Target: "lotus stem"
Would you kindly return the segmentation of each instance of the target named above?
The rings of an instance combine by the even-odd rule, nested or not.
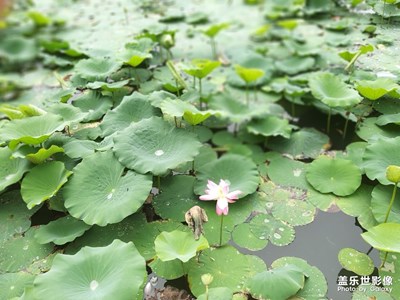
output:
[[[388,252],[385,252],[385,255],[383,260],[379,268],[380,270],[385,264],[388,256]]]
[[[332,109],[330,107],[327,119],[327,125],[326,129],[328,135],[330,131],[331,119]]]
[[[391,211],[391,209],[393,205],[396,195],[397,187],[397,183],[395,183],[393,190],[392,195],[388,209],[386,213],[385,220],[384,218],[384,223],[386,223],[388,221],[389,215]]]
[[[177,121],[177,117],[175,115],[174,118],[175,126],[178,127]]]
[[[258,87],[254,87],[254,98],[256,102],[258,101],[257,88]]]
[[[193,89],[197,88],[196,87],[196,78],[197,77],[193,76]]]
[[[219,247],[223,246],[222,245],[222,240],[223,224],[223,219],[224,215],[222,213],[220,221],[220,232]]]
[[[295,111],[296,113],[295,108],[295,104],[292,100],[291,103],[291,111],[292,117],[295,117]]]
[[[348,125],[349,121],[350,112],[348,110],[346,113],[346,119],[343,132],[343,140],[345,140],[347,132]]]
[[[362,54],[361,51],[358,51],[352,59],[345,68],[345,71],[348,71],[349,70],[351,66],[353,66],[355,62],[359,57]]]
[[[206,290],[206,300],[209,300],[209,289],[208,285],[205,286]]]
[[[203,79],[199,78],[199,86],[200,102],[200,109],[201,111],[203,107],[202,96],[202,80]]]
[[[247,106],[249,106],[249,87],[248,83],[246,83],[246,87],[245,91],[246,99]]]
[[[212,54],[213,58],[217,60],[218,58],[217,56],[216,43],[214,38],[210,38],[210,42],[212,51]]]
[[[157,186],[160,193],[161,182],[160,184],[161,181],[160,176],[157,176]]]

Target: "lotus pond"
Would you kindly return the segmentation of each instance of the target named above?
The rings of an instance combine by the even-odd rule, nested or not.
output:
[[[292,299],[379,300],[400,299],[400,195],[396,192],[400,181],[400,61],[400,0],[192,0],[30,0],[0,1],[0,299],[121,300],[142,299],[279,300]]]

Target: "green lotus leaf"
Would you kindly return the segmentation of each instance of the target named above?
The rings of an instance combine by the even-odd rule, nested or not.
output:
[[[12,63],[24,63],[33,60],[36,56],[38,52],[37,46],[35,40],[29,38],[25,38],[20,35],[10,35],[6,38],[2,39],[0,47],[0,57],[3,58]]]
[[[395,138],[387,139],[381,139],[369,144],[366,148],[363,158],[363,165],[366,174],[369,179],[374,180],[378,180],[381,184],[386,185],[394,184],[386,178],[386,168],[390,165],[400,165],[400,153],[398,150],[400,146],[400,137]]]
[[[36,230],[35,228],[31,228],[22,235],[16,235],[15,237],[11,238],[0,244],[0,273],[13,273],[18,272],[24,270],[34,263],[37,262],[46,257],[54,251],[53,246],[49,244],[45,245],[41,245],[34,239],[34,235]]]
[[[34,282],[34,294],[37,299],[50,299],[56,295],[61,299],[65,300],[74,299],[114,299],[128,300],[137,295],[146,275],[145,262],[144,258],[140,255],[133,243],[125,243],[115,239],[109,246],[97,248],[87,247],[82,248],[79,252],[74,255],[66,255],[60,254],[55,257],[50,271],[37,277]]]
[[[30,219],[32,215],[36,212],[38,208],[30,210],[29,211],[21,198],[20,192],[17,190],[12,190],[14,191],[7,192],[0,195],[0,203],[2,208],[0,211],[0,244],[3,242],[16,236],[21,235],[28,230],[31,224]]]
[[[0,191],[3,191],[7,187],[19,181],[27,170],[29,169],[30,165],[28,161],[24,159],[20,158],[11,158],[12,152],[9,148],[0,147]]]
[[[0,141],[9,142],[9,148],[14,149],[19,143],[23,143],[31,145],[36,145],[41,143],[48,139],[54,132],[63,130],[66,124],[61,117],[49,113],[45,115],[31,117],[22,119],[16,119],[6,123],[4,126],[0,127]]]
[[[361,183],[361,173],[358,167],[353,163],[351,161],[337,158],[333,159],[326,156],[321,156],[315,160],[308,166],[306,176],[308,182],[317,190],[322,193],[333,193],[339,196],[346,196],[355,192]]]
[[[353,106],[361,102],[362,98],[356,91],[349,87],[338,77],[331,73],[321,73],[309,79],[309,85],[312,93],[314,97],[322,101],[322,102],[330,107],[348,107]]]
[[[292,129],[292,127],[287,119],[280,118],[276,116],[268,116],[262,119],[253,120],[247,124],[247,130],[251,133],[256,135],[260,135],[268,137],[271,136],[282,136],[289,139]]]
[[[154,197],[153,201],[153,205],[157,214],[161,216],[164,219],[172,219],[178,221],[185,221],[185,213],[192,207],[199,204],[198,197],[193,192],[193,188],[196,177],[183,175],[178,175],[167,178],[161,182],[161,193]]]
[[[393,191],[393,186],[388,186],[376,185],[372,192],[371,209],[375,219],[380,223],[383,223],[385,219],[387,211],[389,206]],[[393,222],[400,223],[400,195],[396,194],[396,196],[389,215],[388,222]]]
[[[38,11],[34,11],[32,10],[28,12],[27,11],[27,16],[38,26],[46,26],[50,24],[51,23],[51,19],[49,17]]]
[[[362,96],[371,100],[376,100],[380,98],[393,90],[398,89],[399,87],[395,82],[390,79],[386,78],[379,78],[373,81],[367,80],[358,81],[356,85],[356,88]]]
[[[261,239],[254,235],[252,231],[251,230],[249,223],[242,223],[238,225],[237,225],[232,233],[232,238],[235,243],[240,247],[248,249],[252,251],[258,251],[264,249],[267,245],[269,240],[265,239]]]
[[[46,149],[47,148],[41,148],[35,153],[27,154],[25,157],[31,162],[35,164],[41,164],[44,162],[54,154],[64,152],[64,149],[61,147],[55,145],[51,145],[50,148]]]
[[[344,248],[340,250],[338,255],[338,259],[343,268],[350,271],[363,276],[371,275],[375,268],[374,263],[370,257],[366,254],[351,248]]]
[[[149,266],[156,275],[163,278],[167,280],[171,280],[179,278],[187,274],[184,266],[181,260],[177,259],[172,260],[168,261],[163,261],[160,259],[156,257],[149,265]]]
[[[301,200],[291,199],[286,200],[288,201],[282,201],[275,204],[272,209],[272,214],[275,218],[283,221],[293,226],[300,226],[308,224],[314,221],[316,211],[315,206],[311,204]]]
[[[387,288],[391,288],[392,289],[390,293],[391,297],[390,300],[392,300],[398,298],[400,294],[400,289],[399,285],[400,281],[400,276],[398,272],[400,265],[399,261],[400,255],[395,253],[389,253],[386,258],[386,261],[384,265],[379,271],[379,275],[382,276],[382,280],[385,276],[388,278],[392,278],[392,283],[390,284],[389,282],[383,283],[383,286]],[[381,252],[380,254],[380,258],[383,259],[384,258],[386,254]],[[380,297],[377,297],[377,299],[381,299]],[[382,299],[387,299],[385,298],[381,297],[383,298]]]
[[[79,75],[81,77],[88,80],[93,81],[105,81],[107,77],[118,70],[122,66],[122,62],[118,62],[106,57],[92,57],[94,58],[84,59],[79,61],[75,66],[75,70]]]
[[[188,279],[192,294],[199,296],[205,292],[205,287],[202,283],[201,276],[205,274],[210,274],[213,276],[213,280],[208,288],[225,287],[230,289],[234,292],[243,290],[243,286],[246,279],[253,275],[254,273],[262,270],[263,263],[262,260],[253,260],[253,256],[243,254],[233,247],[228,245],[223,247],[212,249],[212,248],[202,251],[199,258],[199,263],[194,259],[191,260],[188,266]],[[235,269],[235,273],[231,271]]]
[[[383,223],[368,229],[368,231],[361,234],[362,238],[369,244],[373,247],[381,251],[392,252],[400,253],[400,240],[392,238],[400,234],[400,223]]]
[[[377,117],[369,117],[364,120],[360,125],[356,131],[356,133],[360,138],[364,140],[373,142],[378,139],[385,138],[395,138],[399,136],[399,128],[397,125],[391,124],[384,126],[377,126]]]
[[[253,234],[260,239],[269,239],[271,243],[277,246],[285,246],[289,244],[294,240],[295,236],[295,232],[292,226],[267,214],[262,213],[255,216],[250,222],[250,229]]]
[[[216,288],[212,288],[208,290],[208,295],[204,294],[201,295],[196,298],[199,300],[205,300],[209,299],[218,300],[232,300],[233,298],[233,293],[231,289],[224,287],[220,287]]]
[[[160,107],[164,114],[167,114],[176,117],[182,117],[191,125],[197,125],[209,118],[210,116],[216,114],[212,111],[199,111],[196,107],[189,103],[178,99],[168,99],[161,102]]]
[[[400,123],[400,114],[390,114],[388,115],[382,115],[377,118],[376,123],[377,125],[382,126],[389,124],[393,124],[399,125]]]
[[[282,267],[279,267],[256,274],[254,277],[249,279],[246,284],[246,288],[254,298],[261,299],[287,299],[290,297],[295,295],[298,291],[304,287],[305,281],[305,274],[296,266],[289,264]]]
[[[324,299],[328,290],[328,286],[324,275],[318,268],[310,265],[304,260],[300,258],[294,257],[283,257],[274,261],[271,266],[274,268],[281,267],[288,265],[296,266],[305,273],[306,279],[303,288],[295,296],[302,299],[313,300],[317,300]]]
[[[20,297],[24,292],[25,288],[33,286],[33,283],[35,276],[31,274],[24,272],[20,272],[16,273],[6,273],[0,275],[0,299],[14,299],[14,297]],[[19,299],[21,298],[16,298]]]
[[[214,61],[206,59],[195,59],[193,60],[192,60],[190,65],[186,66],[183,66],[182,70],[186,73],[192,76],[197,78],[202,79],[207,76],[215,69],[221,65],[221,63],[217,61]]]
[[[105,152],[98,152],[83,159],[81,163],[73,169],[74,174],[68,184],[64,189],[65,206],[71,215],[76,218],[82,220],[87,224],[91,225],[96,224],[102,226],[112,223],[116,223],[137,211],[142,205],[148,196],[152,185],[152,181],[150,176],[138,174],[132,171],[124,172],[124,167],[120,164],[111,151]]]
[[[30,209],[54,196],[63,185],[67,182],[68,178],[73,172],[66,170],[63,163],[58,161],[51,161],[37,166],[30,170],[30,172],[23,178],[21,185],[21,193],[23,200],[27,203],[27,207]]]
[[[358,190],[350,196],[337,198],[336,202],[337,206],[346,214],[354,217],[358,217],[367,214],[371,213],[371,199],[372,187],[368,185],[362,184]]]
[[[204,194],[208,180],[211,180],[218,184],[221,179],[230,181],[230,191],[240,190],[242,192],[239,196],[240,199],[256,191],[259,181],[258,173],[254,162],[250,159],[239,155],[231,154],[227,154],[218,159],[207,164],[198,169],[197,178],[194,190],[197,195],[201,195]]]
[[[87,88],[92,89],[101,89],[102,91],[113,92],[114,92],[122,88],[127,85],[130,81],[130,79],[126,79],[126,80],[109,83],[105,82],[98,81],[94,82],[91,82],[86,85]]]
[[[83,158],[94,153],[97,149],[97,151],[105,151],[111,149],[113,145],[112,137],[107,137],[101,142],[97,143],[93,141],[89,140],[85,140],[77,139],[72,138],[63,145],[64,150],[66,155],[72,158]]]
[[[87,113],[83,112],[82,111],[81,109],[70,104],[58,103],[51,105],[47,110],[48,112],[61,116],[64,120],[65,121],[70,124],[72,123],[76,123],[81,121],[86,117]]]
[[[209,27],[205,30],[202,32],[206,35],[211,38],[215,38],[216,35],[221,31],[225,29],[229,28],[230,24],[228,23],[220,23],[218,24],[214,24]]]
[[[293,39],[285,39],[283,40],[283,44],[292,52],[300,56],[304,56],[315,55],[319,53],[320,53],[321,44],[323,43],[323,39],[311,38],[313,39],[308,39],[304,42],[297,41]]]
[[[370,299],[389,300],[393,300],[394,298],[388,293],[384,291],[379,291],[375,285],[362,285],[353,293],[352,298],[351,300],[361,300]]]
[[[114,147],[115,153],[121,163],[129,168],[144,174],[150,172],[156,175],[162,175],[181,164],[193,160],[198,153],[202,144],[196,139],[195,135],[188,132],[182,129],[176,128],[160,118],[156,117],[152,117],[141,121],[130,126],[116,135],[114,139],[115,145]]]
[[[70,216],[65,216],[67,217],[60,218],[45,225],[41,225],[35,232],[35,238],[40,244],[44,244],[52,242],[57,245],[62,245],[68,242],[72,241],[76,238],[83,235],[91,226],[85,223]]]
[[[311,158],[315,158],[321,154],[329,143],[329,137],[326,135],[312,128],[305,128],[293,133],[292,133],[289,139],[282,137],[278,137],[269,139],[268,147],[273,150],[284,154],[288,154],[296,159]]]
[[[159,110],[152,106],[147,97],[141,94],[135,92],[131,95],[124,97],[122,101],[117,107],[112,110],[108,111],[104,117],[102,122],[100,126],[103,131],[103,135],[107,136],[117,132],[126,128],[131,124],[150,117],[159,115]]]
[[[196,255],[196,253],[202,250],[209,248],[208,242],[204,236],[200,236],[199,240],[195,240],[193,236],[190,232],[176,230],[171,232],[161,232],[156,238],[154,242],[155,244],[155,249],[157,257],[163,261],[170,261],[176,259],[178,259],[183,262],[187,262]]]
[[[235,71],[239,77],[247,83],[249,83],[257,80],[265,75],[265,73],[262,69],[250,68],[246,68],[239,65],[235,65]]]
[[[310,70],[314,66],[315,62],[315,59],[311,57],[292,56],[288,58],[285,58],[287,59],[277,61],[275,64],[278,70],[287,74],[292,75]]]
[[[86,115],[83,120],[83,121],[87,122],[100,119],[112,106],[112,99],[106,96],[102,96],[99,92],[88,90],[78,97],[72,102],[75,107],[79,108],[82,112],[86,113]]]
[[[343,51],[338,53],[340,57],[347,61],[348,62],[350,62],[357,54],[357,52],[352,52],[345,50],[347,51]]]
[[[124,63],[129,65],[133,67],[136,67],[141,64],[144,60],[148,58],[152,58],[150,51],[153,49],[154,45],[153,41],[147,38],[143,38],[136,40],[125,45],[125,49],[119,53],[119,58],[123,60]]]

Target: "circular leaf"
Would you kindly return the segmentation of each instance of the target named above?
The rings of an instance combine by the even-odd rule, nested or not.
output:
[[[292,199],[289,199],[286,201],[279,202],[274,204],[272,211],[272,215],[276,218],[288,223],[293,226],[297,226],[304,225],[311,223],[314,219],[316,211],[315,207],[311,204],[304,201]]]
[[[12,152],[9,148],[0,148],[0,192],[4,190],[8,186],[12,185],[20,180],[25,172],[29,169],[29,163],[27,160],[20,158],[11,158]]]
[[[150,172],[156,175],[163,175],[170,169],[176,168],[180,164],[193,160],[202,145],[194,135],[182,129],[175,128],[165,121],[157,117],[153,117],[141,121],[130,126],[116,135],[114,139],[115,145],[114,149],[116,155],[121,163],[129,168],[144,174]]]
[[[315,160],[308,166],[306,176],[309,183],[317,190],[322,193],[329,193],[331,192],[339,196],[346,196],[355,192],[361,183],[361,173],[359,169],[355,164],[348,160],[340,159],[333,159],[326,156],[321,156]]]
[[[74,174],[69,182],[64,189],[65,206],[71,215],[81,220],[90,225],[96,224],[102,226],[111,223],[116,223],[137,211],[142,205],[147,198],[151,189],[152,183],[150,176],[138,174],[130,170],[124,174],[124,168],[117,160],[111,151],[106,152],[98,152],[83,159],[81,163],[74,168]]]
[[[369,275],[373,272],[375,267],[373,262],[371,258],[367,255],[356,250],[351,248],[344,248],[340,250],[338,255],[338,259],[343,268],[352,272],[356,273],[356,274],[365,276]]]
[[[218,183],[221,179],[229,181],[231,191],[240,190],[242,193],[238,196],[241,198],[256,191],[259,183],[259,179],[256,166],[251,159],[239,155],[229,154],[223,156],[219,159],[202,166],[198,169],[197,180],[194,190],[196,194],[200,195],[204,194],[208,180],[210,180]]]
[[[125,243],[115,239],[113,243],[106,247],[98,248],[84,247],[76,255],[64,255],[60,254],[55,257],[50,271],[37,277],[34,282],[34,294],[37,299],[50,299],[57,295],[64,300],[87,299],[87,300],[112,299],[128,300],[137,295],[146,275],[145,261],[132,243]]]
[[[232,237],[234,242],[239,246],[253,251],[258,251],[263,249],[267,246],[268,242],[268,240],[264,239],[260,239],[254,235],[252,231],[251,232],[250,224],[248,223],[243,223],[238,225],[237,225],[232,233]]]
[[[75,70],[82,78],[93,81],[97,80],[100,81],[105,81],[106,78],[116,71],[122,66],[122,62],[117,62],[105,57],[103,58],[97,57],[81,60],[75,65]]]
[[[268,116],[260,120],[254,120],[247,124],[247,131],[256,135],[261,135],[266,137],[273,136],[281,136],[289,139],[292,128],[289,124],[289,120],[273,116]]]

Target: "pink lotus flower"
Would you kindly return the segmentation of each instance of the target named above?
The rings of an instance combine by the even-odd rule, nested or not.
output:
[[[234,192],[229,192],[229,185],[226,181],[221,179],[219,185],[208,179],[207,189],[205,191],[206,194],[199,197],[199,199],[207,201],[212,200],[217,200],[216,211],[217,215],[228,215],[228,203],[233,203],[238,199],[238,195],[242,193],[240,190],[232,191]]]

